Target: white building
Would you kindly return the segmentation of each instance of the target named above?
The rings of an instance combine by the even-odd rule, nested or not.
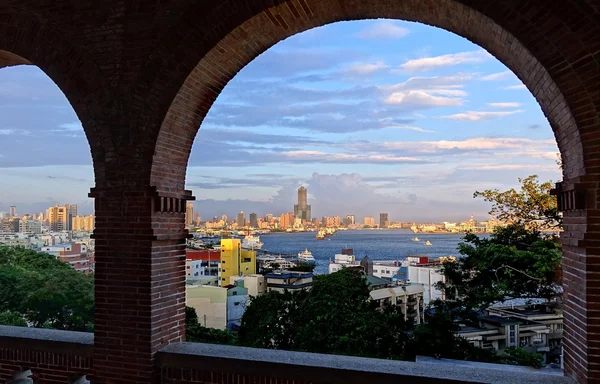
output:
[[[334,255],[334,261],[330,261],[329,268],[329,274],[339,271],[343,268],[352,267],[361,267],[360,262],[357,262],[352,250],[343,250],[348,252],[344,253]]]
[[[230,284],[234,284],[239,281],[243,281],[243,285],[248,291],[248,295],[251,297],[256,297],[265,293],[266,291],[265,275],[255,274],[250,275],[236,276],[230,276]]]
[[[21,219],[19,222],[19,233],[28,234],[28,235],[41,234],[42,230],[42,225],[40,221],[29,219]]]
[[[399,307],[404,315],[406,321],[416,324],[420,324],[424,322],[424,303],[423,296],[424,290],[422,285],[418,284],[404,284],[406,285],[401,285],[373,290],[370,293],[371,300],[377,302],[379,308],[383,308],[387,304],[395,305]]]

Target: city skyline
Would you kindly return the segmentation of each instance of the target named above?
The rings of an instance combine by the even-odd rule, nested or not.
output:
[[[378,216],[380,212],[388,212],[392,221],[457,221],[470,214],[484,218],[490,206],[472,198],[473,191],[490,188],[508,189],[517,185],[517,178],[537,173],[541,180],[560,180],[560,172],[555,164],[557,148],[551,130],[534,98],[508,69],[477,46],[449,32],[419,24],[398,21],[376,20],[330,24],[292,37],[274,46],[243,69],[227,86],[206,117],[191,155],[186,187],[198,198],[193,209],[204,217],[231,215],[242,210],[260,215],[289,212],[300,184],[310,189],[307,199],[314,217],[354,214],[358,217]],[[4,179],[0,189],[0,211],[8,211],[12,204],[28,212],[37,212],[56,203],[76,203],[82,215],[93,212],[93,200],[86,197],[94,182],[88,146],[77,118],[62,93],[43,72],[34,67],[14,67],[0,71],[0,171]]]

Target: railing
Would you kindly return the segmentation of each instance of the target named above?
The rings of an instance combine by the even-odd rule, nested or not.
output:
[[[227,384],[250,383],[289,384],[351,384],[376,383],[381,384],[414,383],[490,383],[507,382],[539,384],[573,384],[566,377],[523,371],[513,372],[500,366],[496,369],[447,364],[385,360],[344,356],[192,343],[175,343],[167,346],[156,354],[156,368],[160,371],[160,384]],[[88,383],[92,370],[93,334],[67,331],[0,326],[0,384],[11,382],[25,383],[32,379],[34,383]]]
[[[0,326],[0,383],[2,384],[13,381],[25,383],[29,381],[15,381],[29,379],[36,383],[87,383],[86,375],[90,375],[92,370],[93,334],[89,333],[18,327]]]

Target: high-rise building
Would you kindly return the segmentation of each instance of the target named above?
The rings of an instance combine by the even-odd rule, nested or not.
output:
[[[200,226],[201,222],[201,218],[199,213],[197,211],[195,219],[195,224],[198,228]]]
[[[344,218],[343,223],[346,226],[354,225],[355,223],[355,216],[353,215],[348,215]]]
[[[85,216],[77,216],[73,217],[72,222],[72,231],[93,231],[95,227],[95,218],[93,214]]]
[[[298,204],[294,204],[294,217],[300,219],[305,222],[311,222],[311,206],[307,204],[307,189],[302,186],[298,190]]]
[[[280,229],[286,229],[292,226],[294,222],[294,213],[289,212],[291,213],[283,213],[280,217],[280,226],[279,224]]]
[[[375,226],[375,221],[374,217],[365,217],[364,220],[364,226],[373,227]]]
[[[193,225],[194,215],[194,207],[193,202],[187,202],[186,205],[185,221],[185,225],[189,227],[189,226]]]
[[[9,217],[15,217],[17,216],[16,207],[14,206],[10,206],[9,211]]]
[[[250,227],[254,228],[258,228],[258,224],[257,215],[256,213],[250,213],[249,219],[249,223]]]
[[[53,207],[48,208],[46,215],[48,222],[49,227],[51,231],[65,231],[70,229],[69,217],[66,206],[60,206],[57,204]]]
[[[77,204],[65,204],[67,221],[67,226],[66,230],[72,230],[72,218],[78,216],[78,208]]]
[[[238,227],[244,227],[245,225],[245,214],[242,210],[240,213],[238,213],[236,222]]]
[[[380,218],[379,227],[382,228],[388,228],[389,221],[388,220],[388,213],[380,213]]]

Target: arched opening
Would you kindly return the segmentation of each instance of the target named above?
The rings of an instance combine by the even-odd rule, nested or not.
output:
[[[95,180],[88,141],[78,117],[67,96],[45,72],[15,54],[0,50],[0,128],[0,171],[2,178],[0,185],[0,254],[0,288],[5,299],[0,306],[1,324],[89,332],[93,330],[94,302],[94,242],[91,236],[94,224],[93,203],[86,195]]]
[[[279,41],[298,32],[340,20],[351,20],[381,17],[421,22],[451,31],[472,41],[485,49],[512,70],[537,99],[553,130],[564,162],[563,176],[570,190],[586,174],[580,132],[591,127],[591,122],[576,124],[576,120],[563,93],[569,88],[555,82],[562,79],[552,67],[553,73],[548,72],[548,58],[534,55],[535,43],[520,33],[517,38],[505,28],[513,26],[499,16],[496,21],[486,15],[494,12],[480,12],[456,2],[449,1],[432,4],[420,2],[401,3],[356,4],[352,7],[345,7],[336,2],[322,1],[289,2],[267,9],[252,10],[238,23],[226,31],[222,39],[202,57],[195,69],[190,73],[171,104],[161,127],[154,157],[152,176],[152,185],[156,186],[159,193],[184,198],[185,169],[193,140],[201,123],[222,89],[240,69],[255,57]],[[566,213],[566,238],[574,239],[565,242],[564,258],[575,258],[586,252],[577,243],[583,239],[584,232],[571,225],[586,214],[577,208]],[[587,371],[574,356],[578,354],[574,345],[567,345],[567,370],[572,373]],[[581,328],[575,320],[576,314],[572,302],[567,300],[566,321],[572,328],[566,332],[575,332],[575,328]],[[571,289],[572,285],[567,278],[566,284],[567,296],[584,300],[585,294]],[[570,275],[571,264],[567,263],[566,276]],[[530,23],[519,19],[522,24]]]

